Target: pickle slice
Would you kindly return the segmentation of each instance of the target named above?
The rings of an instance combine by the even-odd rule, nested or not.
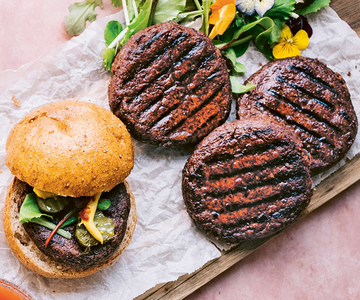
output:
[[[103,242],[105,243],[109,241],[114,235],[114,230],[113,221],[105,216],[101,211],[95,211],[94,221],[95,225],[100,232],[103,237]],[[75,232],[75,236],[80,245],[84,247],[89,247],[94,246],[99,244],[100,242],[95,239],[89,232],[83,224],[78,223]]]
[[[49,213],[55,213],[59,212],[65,208],[69,203],[69,200],[65,197],[58,196],[55,198],[50,198],[44,199],[37,196],[37,202],[39,207],[42,212]]]

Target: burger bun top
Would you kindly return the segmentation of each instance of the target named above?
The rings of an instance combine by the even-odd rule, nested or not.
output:
[[[124,180],[131,172],[134,161],[134,147],[130,136],[124,124],[114,115],[109,111],[102,107],[91,103],[74,100],[66,100],[45,105],[33,111],[13,127],[8,137],[6,145],[6,163],[12,174],[21,180],[38,189],[64,196],[78,197],[83,196],[92,196],[103,191],[108,191]]]

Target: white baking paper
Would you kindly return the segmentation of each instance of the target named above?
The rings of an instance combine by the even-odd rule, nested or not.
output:
[[[24,287],[38,299],[88,299],[132,299],[159,283],[176,280],[181,275],[192,272],[201,267],[208,261],[221,255],[216,247],[197,231],[186,212],[181,193],[181,171],[190,153],[179,150],[164,149],[135,141],[135,166],[128,180],[136,199],[138,215],[138,222],[131,243],[118,260],[112,265],[94,275],[80,279],[47,279],[33,273],[20,264],[10,251],[4,236],[2,218],[0,222],[0,254],[2,266],[0,270],[0,277]],[[103,31],[106,24],[110,19],[122,19],[121,12],[93,23],[83,34],[74,38],[31,63],[23,66],[16,71],[0,72],[0,211],[2,215],[7,188],[13,178],[5,164],[5,148],[6,138],[12,126],[33,109],[47,103],[65,99],[77,99],[98,104],[108,109],[107,86],[110,75],[102,66],[100,52],[104,46]],[[357,113],[359,113],[360,93],[360,38],[345,24],[330,7],[320,13],[311,15],[309,19],[314,31],[309,48],[303,52],[304,56],[319,58],[335,71],[343,75],[348,84]],[[246,65],[248,72],[239,80],[243,81],[268,61],[252,46],[244,56],[238,60]],[[358,138],[348,155],[349,159],[360,151],[360,142]],[[19,108],[13,104],[14,97],[22,104]],[[316,184],[323,178],[322,174],[315,179]],[[234,111],[229,118],[234,119]]]

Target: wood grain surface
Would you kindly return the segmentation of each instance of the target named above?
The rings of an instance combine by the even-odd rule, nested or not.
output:
[[[153,300],[157,299],[166,300],[173,300],[182,299],[189,295],[202,286],[250,254],[268,241],[274,237],[272,237],[250,242],[246,242],[239,245],[231,250],[223,252],[220,257],[209,262],[200,269],[191,274],[187,274],[180,277],[176,281],[158,285],[135,299],[138,300]],[[309,206],[307,210],[302,217],[304,217],[334,197],[360,179],[360,172],[358,172],[360,165],[360,154],[359,154],[336,172],[327,178],[317,186]],[[360,37],[360,4],[359,0],[332,0],[331,6],[343,20],[347,22]]]

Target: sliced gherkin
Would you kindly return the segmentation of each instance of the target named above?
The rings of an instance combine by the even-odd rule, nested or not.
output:
[[[95,225],[102,235],[104,243],[108,242],[114,235],[114,230],[113,221],[105,216],[101,211],[95,211],[94,221]],[[82,223],[78,223],[75,232],[75,236],[81,246],[85,247],[89,247],[94,246],[101,243],[95,239],[88,231]]]
[[[50,198],[44,199],[37,196],[37,202],[39,207],[42,212],[49,213],[55,213],[59,212],[65,208],[69,203],[69,199],[65,197],[58,196],[55,198]]]

